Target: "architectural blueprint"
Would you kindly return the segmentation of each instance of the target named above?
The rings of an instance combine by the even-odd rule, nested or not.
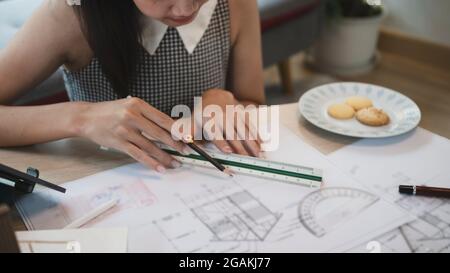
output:
[[[450,160],[450,144],[448,140],[421,129],[406,135],[390,139],[388,143],[377,140],[363,140],[334,153],[329,158],[334,163],[346,171],[361,184],[377,193],[382,198],[403,209],[416,219],[383,235],[369,240],[379,243],[381,252],[450,252],[450,202],[445,199],[399,195],[398,190],[398,185],[426,185],[438,187],[450,187],[450,171],[448,167]],[[369,241],[351,250],[357,252],[361,251],[365,252]],[[360,160],[350,162],[352,158],[356,157]]]
[[[82,215],[87,211],[112,198],[120,200],[116,207],[83,227],[89,228],[128,227],[128,251],[133,252],[324,252],[348,250],[413,220],[411,216],[396,204],[383,200],[378,194],[362,186],[349,175],[341,171],[317,151],[300,140],[284,127],[280,150],[266,154],[268,159],[324,169],[324,184],[322,188],[311,188],[258,178],[238,175],[231,179],[222,177],[216,170],[186,165],[179,169],[162,174],[151,171],[138,164],[128,165],[65,184],[67,195],[60,195],[44,190],[28,196],[18,203],[18,207],[29,229],[58,229]]]

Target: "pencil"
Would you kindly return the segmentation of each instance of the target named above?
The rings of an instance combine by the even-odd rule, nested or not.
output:
[[[415,195],[420,196],[436,197],[445,198],[450,198],[450,189],[446,188],[429,187],[423,186],[400,185],[399,188],[399,192],[403,194]]]
[[[187,145],[201,156],[203,157],[215,167],[222,172],[231,177],[233,177],[233,172],[229,169],[224,166],[205,152],[205,151],[195,144],[193,140],[193,137],[189,135],[184,137],[184,141]]]
[[[101,205],[96,208],[88,213],[65,227],[63,228],[66,229],[75,229],[81,227],[89,222],[107,211],[117,205],[118,201],[117,199],[113,199],[113,200],[108,201]]]

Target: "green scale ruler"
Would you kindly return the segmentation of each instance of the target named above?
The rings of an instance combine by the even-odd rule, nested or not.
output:
[[[288,183],[312,187],[320,187],[322,183],[322,170],[313,168],[277,162],[245,156],[237,155],[230,155],[219,153],[205,149],[208,154],[226,167],[237,173]],[[159,144],[162,149],[184,163],[198,166],[214,168],[211,163],[195,152],[188,155],[183,155],[165,145]]]

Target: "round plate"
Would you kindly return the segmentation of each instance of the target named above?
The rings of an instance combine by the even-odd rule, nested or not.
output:
[[[364,138],[380,138],[396,136],[407,132],[417,127],[421,119],[421,112],[419,108],[412,100],[398,92],[382,87],[374,85],[359,83],[348,82],[329,84],[317,87],[307,92],[300,98],[299,105],[300,113],[311,123],[325,130],[342,135]],[[362,96],[367,97],[373,101],[374,107],[380,108],[390,116],[390,124],[380,127],[373,127],[362,124],[354,118],[350,120],[338,120],[328,115],[327,111],[329,106],[336,103],[345,103],[346,99],[352,96]]]

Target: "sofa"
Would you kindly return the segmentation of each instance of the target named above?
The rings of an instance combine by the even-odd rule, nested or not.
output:
[[[283,89],[286,94],[290,95],[294,93],[293,83],[291,73],[291,66],[289,62],[289,57],[311,46],[317,37],[319,33],[323,17],[323,2],[319,0],[258,0],[259,4],[261,20],[263,55],[264,66],[266,67],[277,64]]]
[[[322,5],[320,0],[258,0],[260,9],[262,34],[263,54],[264,67],[266,67],[277,64],[280,72],[284,90],[288,93],[292,93],[292,86],[290,72],[289,57],[309,47],[317,37],[321,23]],[[5,47],[9,41],[32,13],[44,0],[0,0],[0,50]],[[16,101],[15,104],[22,105],[54,103],[60,101],[67,100],[64,88],[61,71],[58,71],[45,82]]]

